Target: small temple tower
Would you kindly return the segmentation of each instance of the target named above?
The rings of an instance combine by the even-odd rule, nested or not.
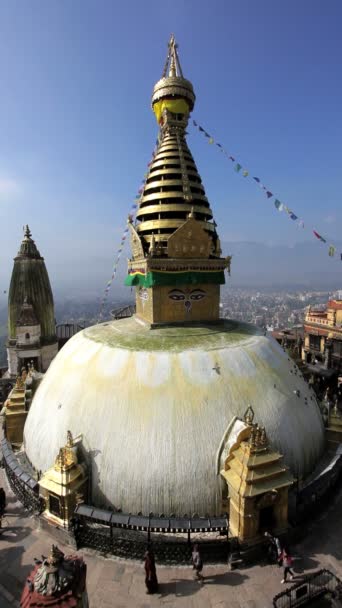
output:
[[[285,532],[288,526],[288,491],[294,480],[288,468],[283,464],[281,455],[270,446],[266,433],[265,428],[253,423],[254,411],[249,407],[245,415],[246,426],[232,446],[226,459],[221,474],[228,486],[229,500],[229,518],[231,535],[248,544],[257,543],[267,530],[279,534]]]
[[[33,240],[28,226],[26,226],[24,237],[17,255],[14,259],[14,264],[9,291],[8,306],[8,338],[7,349],[9,376],[14,377],[21,372],[22,367],[26,367],[33,362],[34,366],[37,371],[45,372],[56,354],[58,349],[55,322],[53,297],[49,279],[45,264]]]
[[[184,78],[179,60],[175,39],[171,35],[166,62],[162,77],[153,88],[152,107],[160,128],[158,149],[152,161],[140,201],[136,224],[129,220],[131,236],[132,254],[125,284],[136,286],[136,308],[138,318],[150,325],[191,322],[216,322],[219,318],[220,284],[225,283],[224,268],[230,268],[230,258],[222,258],[220,243],[212,213],[201,179],[185,138],[189,115],[194,106],[195,96],[191,82]]]
[[[40,494],[43,499],[46,506],[43,516],[50,522],[61,525],[65,528],[69,527],[77,502],[82,501],[87,493],[87,478],[86,465],[78,463],[77,449],[70,431],[67,432],[67,444],[60,449],[53,466],[45,472],[39,483],[40,489]]]

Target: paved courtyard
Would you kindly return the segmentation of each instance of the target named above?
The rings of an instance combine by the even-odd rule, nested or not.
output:
[[[194,580],[193,570],[189,567],[158,567],[158,577],[160,584],[160,592],[156,595],[150,596],[145,593],[143,564],[100,557],[91,551],[81,550],[89,569],[87,581],[90,608],[146,608],[150,607],[181,608],[271,608],[273,596],[284,588],[280,583],[283,571],[275,565],[259,565],[230,572],[223,566],[210,566],[204,567],[205,580],[203,585]],[[33,565],[33,558],[48,554],[53,539],[44,531],[35,529],[33,519],[11,493],[3,470],[0,470],[0,485],[4,485],[8,499],[7,513],[3,523],[4,527],[0,536],[0,608],[19,606],[19,600],[24,582]],[[298,578],[303,573],[326,567],[342,578],[342,549],[341,545],[342,533],[342,489],[323,516],[313,524],[311,531],[305,541],[294,548],[295,560],[294,569]],[[59,546],[67,552],[73,552],[70,548]]]

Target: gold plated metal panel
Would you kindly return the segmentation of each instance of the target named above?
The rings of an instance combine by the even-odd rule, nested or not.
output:
[[[191,218],[186,221],[182,226],[175,231],[168,241],[167,251],[169,258],[208,258],[213,247],[212,239],[204,229],[199,221]]]
[[[133,258],[139,258],[144,257],[144,252],[142,244],[140,238],[135,229],[132,223],[129,223],[130,234],[131,238],[131,244],[132,254]]]
[[[173,178],[175,179],[168,179],[152,181],[146,184],[145,187],[144,191],[148,190],[148,189],[161,187],[165,188],[166,187],[178,186],[182,186],[182,179],[178,178]],[[195,186],[192,182],[191,186],[192,185],[202,190],[204,195],[204,189],[202,185],[200,183]]]
[[[182,192],[173,191],[169,191],[167,192],[160,192],[148,194],[143,196],[141,200],[141,203],[158,200],[160,199],[175,198],[180,198],[184,197]],[[197,200],[196,201],[200,200],[208,203],[208,200],[206,196],[200,194],[196,195],[193,197]]]
[[[157,229],[165,228],[167,229],[171,228],[175,229],[180,227],[184,223],[184,219],[161,219],[159,220],[151,220],[143,222],[137,226],[137,232],[140,233],[147,230],[149,231],[153,231]],[[208,222],[198,221],[199,224],[206,230],[212,232],[216,231],[214,225]]]
[[[149,205],[143,208],[138,211],[137,216],[149,214],[153,213],[176,212],[182,212],[186,211],[191,212],[192,210],[196,213],[200,213],[207,216],[211,218],[212,216],[212,210],[208,207],[193,205],[190,203],[166,203],[164,202],[157,205]]]
[[[159,323],[213,321],[219,319],[219,307],[220,291],[218,285],[199,284],[197,285],[185,286],[183,285],[178,288],[174,286],[167,286],[155,287],[151,289],[152,294],[152,307],[143,311],[139,316],[146,321],[150,323]]]

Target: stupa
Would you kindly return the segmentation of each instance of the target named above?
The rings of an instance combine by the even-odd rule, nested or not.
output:
[[[183,75],[175,40],[171,37],[164,73],[153,89],[152,106],[160,128],[158,149],[149,170],[135,223],[129,221],[132,250],[126,283],[136,289],[136,315],[130,318],[107,322],[85,329],[69,340],[53,361],[35,395],[25,425],[24,442],[27,455],[34,467],[44,472],[51,466],[69,428],[74,436],[81,436],[84,448],[89,455],[92,503],[98,506],[111,506],[127,513],[220,515],[226,485],[220,473],[224,466],[230,434],[237,417],[241,418],[250,403],[260,425],[266,428],[269,440],[295,475],[303,477],[312,470],[319,459],[324,445],[324,428],[316,399],[297,368],[277,342],[252,325],[219,318],[220,287],[230,266],[230,258],[222,257],[217,228],[197,168],[186,142],[186,127],[196,99],[192,85]]]
[[[14,262],[8,298],[8,338],[7,351],[9,376],[14,377],[33,362],[38,371],[46,372],[58,350],[53,297],[49,279],[44,260],[37,248],[28,225],[26,225],[22,242]]]

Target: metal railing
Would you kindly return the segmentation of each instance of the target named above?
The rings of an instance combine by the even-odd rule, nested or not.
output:
[[[89,505],[81,504],[75,508],[73,523],[73,531],[78,547],[86,546],[105,553],[109,553],[127,559],[142,559],[148,545],[152,545],[157,559],[160,563],[189,563],[191,556],[191,535],[196,534],[194,542],[198,542],[198,534],[201,534],[201,547],[207,562],[227,561],[229,548],[228,535],[229,524],[227,516],[210,518],[188,517],[177,518],[173,517],[135,515],[98,509]],[[216,539],[208,538],[204,539],[203,535],[214,532],[220,533]]]
[[[300,606],[305,606],[310,601],[315,598],[323,596],[327,594],[331,595],[336,592],[337,587],[341,587],[341,580],[326,568],[312,574],[304,576],[301,581],[295,584],[289,588],[278,594],[273,599],[273,608],[296,608]]]
[[[16,457],[9,442],[5,438],[1,442],[1,446],[3,457],[3,463],[9,484],[13,492],[26,509],[33,513],[40,514],[44,509],[44,502],[39,496],[39,485],[36,480],[23,470]]]

